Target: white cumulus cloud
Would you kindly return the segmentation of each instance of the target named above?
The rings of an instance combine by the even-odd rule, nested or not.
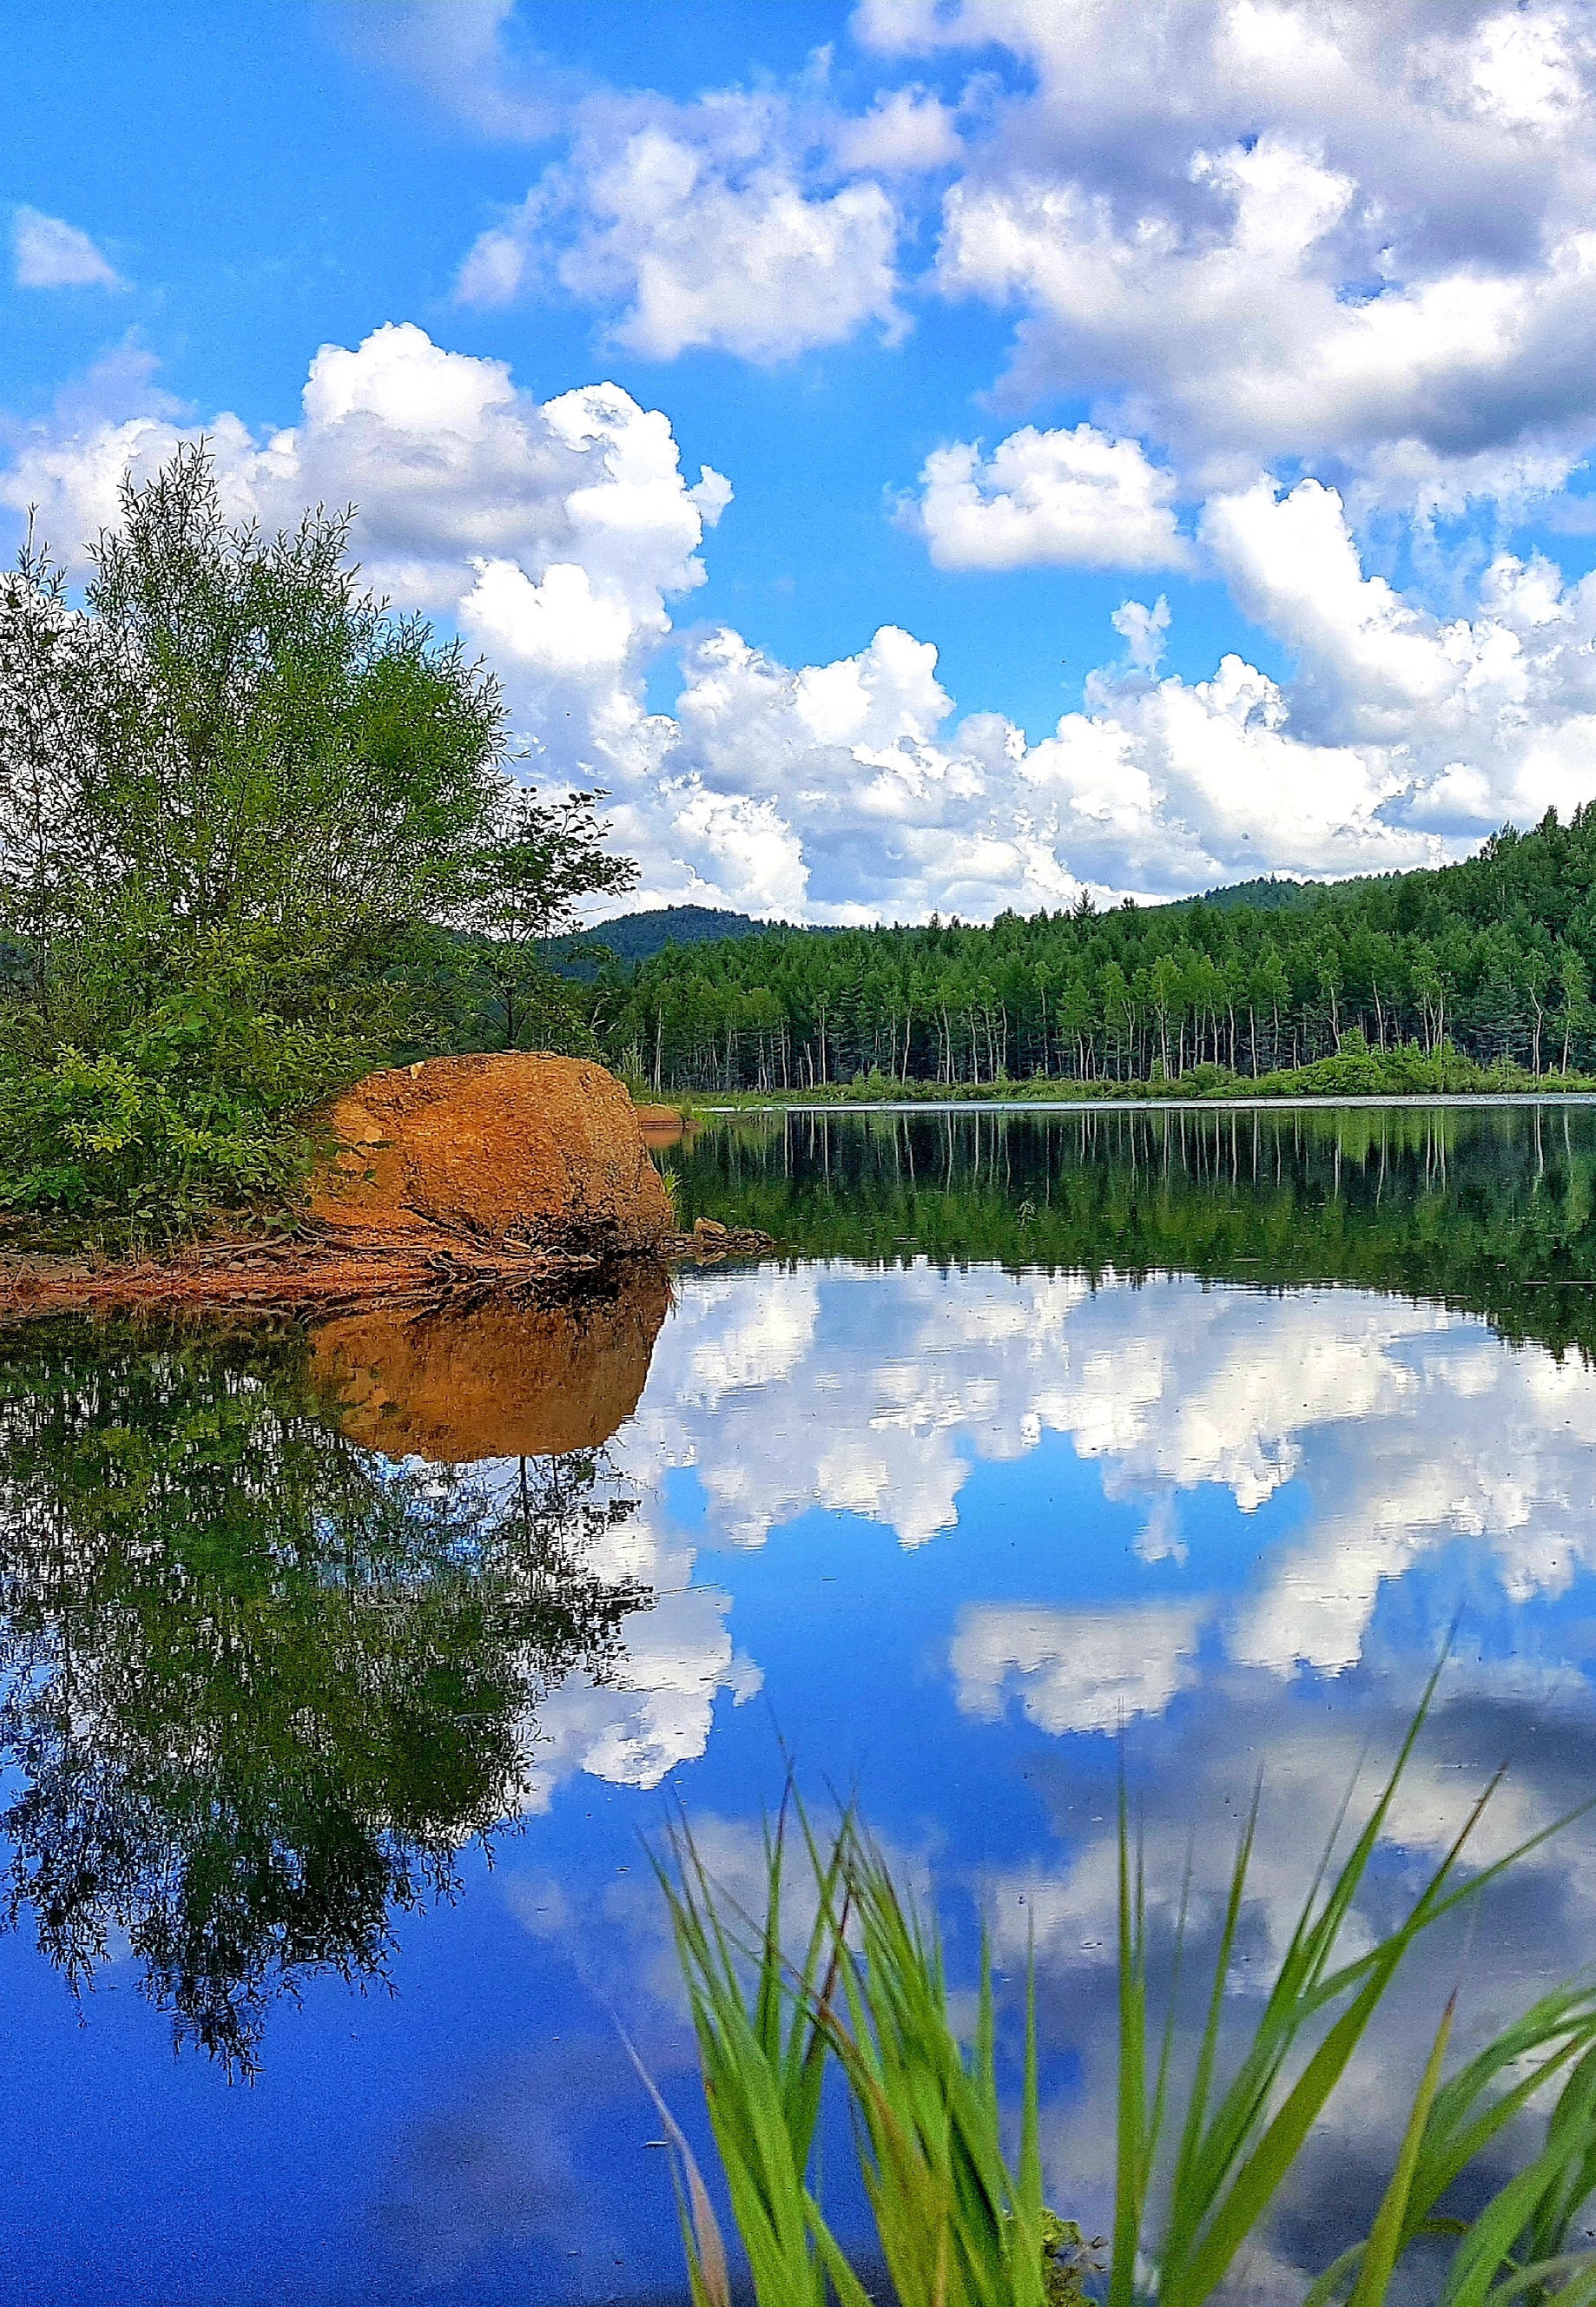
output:
[[[915,517],[935,564],[945,569],[1004,570],[1043,564],[1143,569],[1182,566],[1190,557],[1171,504],[1176,476],[1152,465],[1138,441],[1110,437],[1087,423],[1072,429],[1041,433],[1030,425],[1008,436],[984,459],[976,442],[954,442],[933,451],[924,466]]]
[[[591,722],[613,725],[633,710],[634,675],[671,627],[667,602],[704,581],[698,547],[731,493],[722,476],[707,472],[689,487],[668,420],[611,383],[596,383],[540,403],[516,387],[505,363],[451,353],[410,323],[381,327],[356,348],[324,345],[310,364],[298,424],[260,436],[227,412],[204,425],[229,509],[270,526],[291,523],[308,502],[356,507],[354,542],[368,581],[402,605],[444,617],[490,651],[507,677],[528,733],[563,748],[556,768],[576,768]],[[0,501],[20,511],[37,504],[40,531],[67,553],[114,520],[122,475],[148,475],[193,428],[164,411],[122,419],[91,412],[83,423],[35,428],[0,479]]]
[[[1154,12],[1088,0],[1054,8],[1021,0],[863,0],[854,32],[885,57],[964,61],[995,44],[1024,64],[1025,84],[999,101],[946,196],[935,270],[943,292],[1014,309],[1017,321],[1010,395],[1090,394],[1177,451],[1187,476],[1232,486],[1262,461],[1325,459],[1345,476],[1377,459],[1391,487],[1415,459],[1465,467],[1489,488],[1480,460],[1576,458],[1596,435],[1596,263],[1588,217],[1596,153],[1596,39],[1587,11],[1542,0],[1507,9],[1486,0],[1364,0],[1331,11],[1305,0],[1177,0]]]
[[[462,303],[491,306],[508,303],[547,276],[571,295],[613,309],[614,341],[650,358],[670,359],[692,347],[717,347],[759,362],[783,361],[808,347],[842,342],[872,321],[892,338],[905,326],[896,298],[898,217],[893,199],[879,181],[818,160],[811,143],[778,98],[728,95],[679,107],[656,100],[590,104],[569,160],[546,173],[515,211],[480,236],[464,260],[456,291]],[[893,167],[922,165],[948,132],[936,106],[889,108],[857,129]]]
[[[1596,1373],[1536,1345],[1513,1351],[1475,1318],[1360,1291],[1305,1290],[1272,1299],[1168,1279],[1089,1287],[1077,1277],[914,1267],[885,1274],[841,1264],[783,1273],[686,1276],[621,1455],[645,1489],[662,1467],[692,1465],[707,1501],[705,1544],[759,1545],[816,1507],[867,1517],[911,1547],[957,1540],[962,1493],[979,1463],[1023,1458],[1056,1433],[1098,1470],[1104,1497],[1151,1509],[1137,1557],[1146,1565],[1186,1562],[1173,1523],[1180,1497],[1223,1493],[1248,1516],[1294,1488],[1303,1509],[1234,1596],[1195,1591],[1115,1603],[969,1599],[952,1633],[948,1664],[961,1709],[993,1720],[1016,1698],[1027,1719],[1051,1735],[1111,1729],[1130,1716],[1156,1716],[1202,1678],[1201,1647],[1276,1676],[1302,1662],[1338,1673],[1361,1657],[1381,1591],[1464,1538],[1511,1603],[1561,1594],[1596,1565]]]
[[[310,364],[296,423],[262,433],[225,410],[204,423],[229,510],[270,525],[292,521],[306,503],[356,506],[355,546],[373,586],[462,631],[498,668],[536,776],[607,787],[619,843],[643,865],[639,903],[689,899],[785,917],[841,922],[1069,905],[1081,892],[1171,896],[1265,871],[1316,874],[1394,869],[1455,854],[1508,817],[1523,823],[1586,800],[1596,749],[1596,576],[1570,582],[1547,560],[1498,552],[1481,573],[1469,613],[1442,618],[1365,565],[1342,493],[1312,477],[1286,491],[1265,477],[1208,496],[1192,548],[1292,662],[1282,680],[1230,653],[1205,678],[1159,670],[1173,622],[1168,600],[1122,600],[1111,622],[1125,648],[1087,678],[1082,705],[1035,741],[999,712],[960,715],[932,639],[888,622],[831,661],[788,665],[727,625],[674,632],[681,605],[704,582],[705,535],[730,501],[730,483],[708,467],[690,482],[667,416],[602,381],[539,401],[518,387],[506,363],[451,352],[408,322],[381,327],[357,347],[323,346]],[[64,548],[114,519],[122,474],[147,474],[195,430],[133,367],[14,436],[0,501]],[[1134,442],[1085,429],[1013,436],[977,466],[960,549],[1058,546],[1076,512],[1082,454],[1099,462],[1100,496],[1181,551],[1161,478]],[[668,710],[649,709],[662,690],[659,654],[680,648],[678,688]]]
[[[1116,1609],[1063,1611],[1025,1605],[974,1604],[963,1610],[949,1651],[960,1711],[988,1720],[1000,1719],[1011,1678],[1017,1682],[1024,1713],[1036,1727],[1051,1734],[1116,1731],[1141,1714],[1163,1714],[1179,1692],[1197,1683],[1195,1651],[1207,1608],[1201,1602],[1134,1604]]]

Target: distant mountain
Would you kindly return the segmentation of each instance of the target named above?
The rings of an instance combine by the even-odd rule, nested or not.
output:
[[[688,904],[649,909],[605,921],[560,941],[550,956],[552,965],[562,975],[591,980],[600,966],[592,948],[604,948],[627,968],[653,958],[670,947],[685,948],[774,931],[793,931],[797,925],[758,919],[738,911]],[[1329,892],[1348,893],[1382,877],[1363,876],[1334,882],[1301,881],[1273,876],[1263,876],[1161,905],[1158,911],[1173,911],[1202,904],[1222,910],[1295,911],[1309,906]],[[804,934],[821,937],[837,932],[804,924]]]
[[[592,976],[597,965],[591,956],[593,947],[604,948],[627,966],[652,957],[671,946],[685,947],[730,939],[739,939],[788,924],[763,922],[736,911],[689,905],[682,905],[642,911],[598,923],[560,942],[554,965],[567,974],[584,977]]]

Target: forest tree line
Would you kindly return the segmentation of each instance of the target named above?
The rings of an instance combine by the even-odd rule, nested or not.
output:
[[[1041,1077],[1100,1084],[1174,1080],[1206,1067],[1248,1079],[1352,1051],[1453,1051],[1484,1066],[1507,1061],[1537,1076],[1596,1067],[1596,805],[1585,804],[1564,826],[1552,810],[1528,834],[1506,828],[1459,864],[1309,889],[1288,906],[1204,902],[1097,910],[1085,898],[1069,913],[1001,915],[988,928],[946,922],[818,933],[777,927],[754,938],[665,951],[600,983],[598,1024],[610,1061],[658,1090],[811,1090],[866,1077],[946,1088]]]

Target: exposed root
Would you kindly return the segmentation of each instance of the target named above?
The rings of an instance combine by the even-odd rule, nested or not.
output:
[[[691,1233],[648,1252],[630,1254],[610,1240],[592,1251],[535,1242],[492,1242],[442,1234],[349,1232],[322,1225],[276,1243],[230,1237],[202,1241],[163,1256],[114,1261],[0,1252],[0,1324],[65,1314],[247,1315],[318,1317],[378,1309],[405,1312],[488,1297],[523,1298],[551,1304],[604,1285],[639,1265],[689,1259],[701,1262],[765,1255],[775,1247],[769,1237],[751,1230],[731,1230],[700,1219]]]
[[[13,1255],[0,1256],[0,1321],[71,1312],[252,1312],[265,1315],[322,1315],[382,1307],[399,1310],[432,1306],[459,1295],[497,1292],[557,1296],[605,1274],[615,1261],[594,1255],[520,1247],[487,1247],[465,1240],[373,1239],[368,1234],[355,1244],[326,1232],[285,1243],[208,1242],[161,1256],[108,1262]]]

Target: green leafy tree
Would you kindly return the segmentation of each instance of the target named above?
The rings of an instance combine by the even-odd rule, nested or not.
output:
[[[1566,947],[1559,949],[1558,975],[1563,993],[1563,1034],[1561,1071],[1568,1072],[1571,1048],[1576,1037],[1588,1030],[1591,1014],[1591,972],[1578,952]]]
[[[360,587],[348,558],[348,517],[308,512],[295,531],[272,536],[226,521],[208,452],[185,447],[149,482],[123,485],[120,524],[95,545],[82,609],[72,606],[60,570],[30,546],[0,591],[0,922],[8,965],[0,1026],[0,1197],[16,1205],[167,1222],[289,1184],[305,1150],[290,1118],[390,1048],[401,1023],[396,962],[422,923],[459,899],[499,801],[504,711],[493,679],[416,619],[397,617]]]
[[[491,825],[473,857],[460,919],[475,934],[472,953],[501,1046],[571,1048],[587,1055],[596,1049],[586,1008],[567,981],[555,976],[546,965],[550,945],[574,929],[584,900],[620,896],[636,886],[639,871],[635,862],[611,851],[597,807],[608,795],[596,788],[545,800],[533,788],[511,785],[501,792]]]

